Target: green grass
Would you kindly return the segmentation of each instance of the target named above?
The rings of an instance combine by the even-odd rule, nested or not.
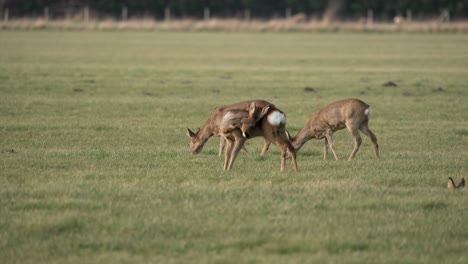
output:
[[[467,190],[449,191],[446,186],[447,177],[468,178],[468,44],[468,35],[462,34],[272,33],[21,31],[0,31],[0,263],[467,263]],[[345,161],[352,148],[351,136],[345,130],[335,133],[338,155],[344,160],[322,160],[322,141],[309,141],[298,154],[299,173],[294,173],[289,162],[285,173],[279,173],[280,153],[274,146],[265,157],[260,157],[262,139],[249,140],[246,145],[251,154],[240,154],[231,172],[222,171],[223,158],[217,156],[218,138],[212,138],[198,156],[189,156],[185,126],[193,129],[202,125],[215,105],[256,98],[269,100],[288,114],[288,130],[294,135],[305,123],[312,111],[332,101],[349,97],[359,97],[373,107],[370,126],[377,136],[381,147],[381,160],[374,159],[370,141],[366,136],[355,161]],[[382,87],[388,80],[397,83],[398,87]],[[312,87],[316,92],[305,92],[304,87]]]

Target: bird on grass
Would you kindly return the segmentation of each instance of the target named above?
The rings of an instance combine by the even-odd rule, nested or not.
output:
[[[456,189],[463,188],[465,185],[465,180],[466,179],[462,178],[459,183],[455,185],[455,183],[452,177],[450,177],[449,176],[447,185],[448,189]]]

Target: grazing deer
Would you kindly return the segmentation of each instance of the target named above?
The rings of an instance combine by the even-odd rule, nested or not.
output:
[[[208,139],[215,134],[219,134],[226,139],[227,146],[225,152],[224,170],[230,170],[240,150],[247,139],[262,136],[266,142],[271,142],[278,146],[281,150],[281,171],[284,171],[287,153],[291,156],[294,170],[297,171],[297,165],[295,151],[286,134],[285,126],[286,124],[286,118],[285,114],[271,103],[261,100],[239,102],[228,106],[216,107],[212,112],[202,128],[194,132],[187,128],[187,131],[190,138],[189,149],[192,154],[199,153]],[[244,124],[244,131],[241,130]],[[259,118],[260,114],[263,117]]]
[[[369,117],[371,109],[369,105],[358,99],[346,99],[334,102],[312,113],[310,118],[305,125],[292,140],[292,144],[297,152],[305,143],[311,139],[325,139],[324,152],[324,161],[327,156],[327,147],[330,147],[336,160],[338,160],[334,145],[333,137],[333,133],[346,127],[350,132],[354,139],[355,145],[348,160],[352,160],[358,151],[362,141],[358,130],[360,130],[372,140],[376,157],[379,158],[379,151],[376,137],[368,126]]]
[[[234,138],[234,143],[241,142],[245,142],[246,139],[259,136],[263,136],[265,141],[265,146],[261,153],[265,153],[271,141],[280,148],[282,153],[281,171],[284,171],[287,154],[289,152],[293,165],[293,169],[297,172],[297,167],[295,151],[290,142],[285,130],[286,118],[284,113],[273,105],[263,105],[262,101],[260,104],[261,108],[256,106],[256,101],[254,101],[250,104],[248,112],[242,109],[228,110],[224,116],[220,128],[222,133],[228,141],[228,142]],[[226,160],[228,160],[227,169],[229,170],[238,154],[238,145],[234,145],[232,151],[227,150],[226,155]],[[237,129],[239,128],[244,138],[239,138]],[[260,120],[262,123],[258,126]]]

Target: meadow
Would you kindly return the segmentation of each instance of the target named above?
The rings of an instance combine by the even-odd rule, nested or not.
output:
[[[333,33],[289,32],[211,32],[4,30],[0,32],[0,263],[468,263],[467,190],[447,190],[447,177],[468,178],[468,35],[453,33]],[[349,97],[360,98],[372,106],[370,127],[378,137],[381,153],[380,160],[374,159],[371,141],[362,134],[364,144],[352,162],[345,161],[354,146],[350,134],[345,130],[335,133],[337,153],[343,159],[335,162],[330,152],[327,161],[322,160],[322,141],[309,141],[298,154],[299,172],[294,173],[289,161],[285,172],[280,173],[280,151],[273,145],[265,156],[260,156],[263,140],[259,138],[246,141],[249,154],[240,154],[231,172],[223,172],[223,157],[218,157],[218,137],[213,137],[198,156],[189,155],[186,127],[193,129],[202,126],[214,106],[250,99],[266,99],[287,113],[289,131],[293,136],[303,126],[313,111],[335,100]]]

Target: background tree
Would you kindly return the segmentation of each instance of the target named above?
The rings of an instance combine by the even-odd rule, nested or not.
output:
[[[87,6],[95,13],[101,16],[111,16],[118,17],[123,7],[127,7],[131,16],[142,16],[147,15],[158,18],[162,18],[165,8],[170,6],[172,15],[180,18],[187,17],[202,18],[204,8],[210,8],[211,14],[216,17],[239,17],[246,9],[250,10],[252,17],[264,19],[275,17],[284,17],[286,8],[291,8],[292,14],[303,13],[307,16],[322,17],[322,22],[327,23],[341,19],[355,19],[366,15],[368,10],[372,8],[375,19],[390,20],[397,14],[405,14],[407,10],[412,10],[415,18],[433,18],[439,16],[442,10],[447,10],[452,18],[468,18],[468,0],[396,0],[392,1],[380,0],[280,0],[276,1],[266,0],[226,0],[222,1],[216,0],[0,0],[0,9],[8,8],[11,14],[19,17],[41,15],[45,7],[49,8],[51,13],[57,12],[66,8],[78,9]]]
[[[328,3],[327,7],[324,12],[323,14],[322,21],[323,24],[327,25],[334,21],[338,17],[339,13],[343,8],[346,2],[345,0],[329,0]]]

